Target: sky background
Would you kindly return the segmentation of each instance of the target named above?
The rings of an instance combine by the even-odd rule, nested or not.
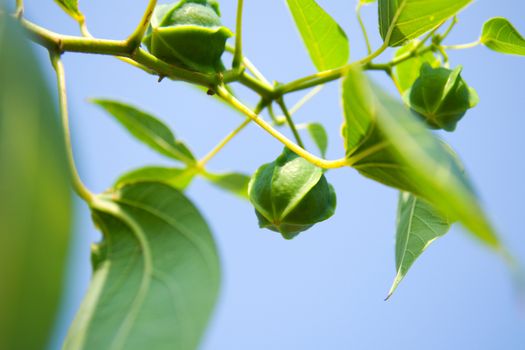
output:
[[[187,192],[208,220],[218,244],[222,261],[223,279],[220,297],[201,349],[379,349],[388,347],[395,349],[523,349],[525,342],[525,313],[508,270],[499,258],[475,241],[460,226],[455,226],[446,237],[435,242],[412,268],[394,296],[387,302],[383,302],[394,276],[394,239],[397,192],[361,177],[351,168],[328,172],[327,177],[337,190],[338,206],[333,218],[289,241],[270,231],[259,230],[251,205],[198,179]],[[208,152],[221,138],[242,121],[238,114],[186,84],[158,80],[111,57],[67,53],[65,59],[75,152],[82,178],[92,191],[101,192],[110,186],[120,173],[143,165],[171,163],[136,141],[113,120],[86,100],[93,97],[113,98],[135,105],[160,117],[200,156]],[[525,72],[525,58],[506,56],[479,47],[471,50],[451,53],[452,66],[464,65],[463,77],[480,95],[481,103],[466,115],[455,133],[444,135],[461,156],[487,210],[505,243],[521,261],[525,263],[525,239],[523,235],[523,201],[525,197],[523,153],[525,149],[523,108]],[[270,80],[285,82],[315,72],[283,0],[263,1],[247,0],[245,4],[244,48],[246,54]],[[63,308],[52,349],[58,348],[88,285],[90,275],[89,244],[101,238],[91,222],[87,207],[77,200],[77,221]],[[283,146],[253,124],[210,163],[210,170],[236,170],[251,173],[263,163],[272,161],[280,152]],[[86,16],[90,30],[97,37],[120,39],[127,37],[139,21],[147,1],[81,0],[80,6]],[[525,3],[517,0],[478,0],[460,15],[460,22],[446,43],[459,44],[476,40],[484,21],[493,16],[505,16],[525,34]],[[295,116],[296,121],[321,121],[330,133],[329,159],[339,158],[343,153],[339,130],[342,119],[339,98],[340,82],[333,82]],[[354,13],[355,1],[318,0],[320,4],[341,24],[350,38],[352,60],[364,57],[365,48]],[[52,1],[26,0],[27,18],[59,33],[77,34],[77,27]],[[362,10],[374,47],[381,45],[377,27],[377,6],[373,5]],[[221,7],[225,24],[233,29],[236,0],[222,0]],[[38,48],[51,87],[54,81],[45,50]],[[241,95],[250,105],[256,103],[253,93],[242,91]],[[377,72],[374,77],[393,92],[392,85]],[[289,106],[303,95],[298,93],[286,98]],[[387,61],[393,52],[389,52],[376,61]]]

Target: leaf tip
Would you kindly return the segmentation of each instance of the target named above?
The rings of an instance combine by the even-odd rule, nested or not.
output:
[[[403,278],[403,276],[398,272],[387,295],[384,301],[388,301],[397,289],[397,288],[399,284]]]

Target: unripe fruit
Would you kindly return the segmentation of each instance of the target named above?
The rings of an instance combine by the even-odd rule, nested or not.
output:
[[[224,70],[221,57],[225,49],[226,40],[234,34],[221,24],[219,6],[215,0],[180,0],[178,3],[159,5],[155,8],[150,25],[143,41],[149,51],[158,58],[171,64],[183,66],[191,70],[207,73],[212,73]]]
[[[336,197],[333,187],[327,182],[322,169],[315,166],[286,148],[281,155],[273,162],[261,166],[254,174],[249,184],[248,190],[251,201],[255,208],[256,214],[259,220],[259,226],[281,233],[285,239],[290,239],[311,227],[316,223],[326,220],[333,215],[336,205]]]
[[[457,124],[464,115],[467,110],[475,106],[479,101],[478,96],[475,90],[467,85],[460,75],[462,68],[461,66],[453,70],[442,68],[433,68],[428,64],[424,64],[421,69],[420,75],[407,93],[410,107],[420,116],[425,120],[429,127],[436,129],[443,129],[447,131],[451,131],[455,130]]]

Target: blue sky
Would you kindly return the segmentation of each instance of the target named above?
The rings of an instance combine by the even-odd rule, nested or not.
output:
[[[209,221],[219,245],[224,276],[220,300],[201,349],[398,349],[522,349],[525,343],[525,309],[520,308],[512,279],[502,261],[474,240],[460,227],[455,226],[447,236],[433,244],[412,269],[390,301],[383,302],[394,276],[394,240],[396,191],[366,180],[349,168],[327,174],[337,191],[338,207],[334,217],[288,242],[273,232],[260,230],[250,205],[199,180],[190,187],[188,194]],[[121,172],[147,164],[170,164],[136,141],[99,109],[85,101],[92,97],[115,98],[138,106],[162,118],[199,155],[203,155],[242,120],[238,114],[190,86],[166,80],[162,82],[110,57],[67,53],[64,57],[68,81],[75,152],[83,179],[91,190],[99,192],[107,188]],[[464,65],[463,77],[478,91],[481,103],[466,115],[455,133],[443,135],[460,154],[487,210],[504,241],[521,261],[525,262],[525,248],[522,223],[525,195],[523,154],[525,148],[523,108],[525,69],[525,58],[500,55],[481,47],[451,54],[452,65]],[[247,1],[245,17],[245,52],[268,78],[284,82],[315,72],[283,1]],[[66,300],[53,347],[60,342],[89,282],[89,244],[101,238],[90,222],[87,206],[78,201],[74,249],[71,254]],[[256,126],[251,126],[210,163],[210,169],[252,172],[261,164],[272,160],[280,153],[282,146]],[[97,37],[124,38],[140,20],[146,1],[80,0],[80,6],[86,15],[91,32]],[[478,0],[460,15],[460,22],[447,42],[454,45],[476,40],[484,20],[494,16],[506,16],[525,34],[525,4],[517,0]],[[339,99],[339,82],[329,85],[296,116],[297,121],[322,121],[328,129],[330,135],[329,158],[339,157],[343,151],[339,130],[342,118]],[[354,1],[318,1],[343,27],[350,38],[352,59],[363,57],[365,49],[354,14]],[[28,18],[55,31],[76,34],[76,25],[51,1],[25,0]],[[375,47],[381,45],[377,30],[377,8],[373,4],[362,11]],[[236,1],[223,0],[221,4],[225,24],[233,29]],[[43,50],[37,49],[52,84],[52,73]],[[394,90],[381,74],[371,74],[388,89]],[[252,93],[243,91],[242,96],[250,105],[256,102]],[[298,93],[287,98],[290,105],[302,95]],[[377,62],[389,59],[390,52]]]

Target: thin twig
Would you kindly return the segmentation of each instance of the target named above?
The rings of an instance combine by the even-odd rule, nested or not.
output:
[[[82,199],[88,203],[93,202],[93,195],[87,188],[82,181],[77,170],[75,163],[72,147],[71,137],[69,123],[69,119],[66,87],[65,74],[63,64],[58,53],[51,53],[51,61],[56,72],[59,100],[60,110],[62,121],[65,145],[72,179],[73,187],[75,191]]]
[[[345,158],[334,160],[325,160],[312,154],[296,144],[274,128],[233,96],[222,86],[219,86],[217,90],[218,95],[226,102],[236,109],[243,113],[271,135],[282,143],[293,152],[316,166],[327,169],[344,167],[348,165],[348,160]]]
[[[232,69],[236,69],[240,67],[242,62],[243,55],[242,50],[242,24],[243,10],[243,6],[244,0],[238,0],[236,20],[235,46],[234,58],[233,56]]]
[[[282,97],[277,100],[277,103],[280,107],[292,132],[295,138],[297,143],[300,147],[305,148],[301,138],[294,123],[290,113],[287,108],[285,104],[284,100]]]

